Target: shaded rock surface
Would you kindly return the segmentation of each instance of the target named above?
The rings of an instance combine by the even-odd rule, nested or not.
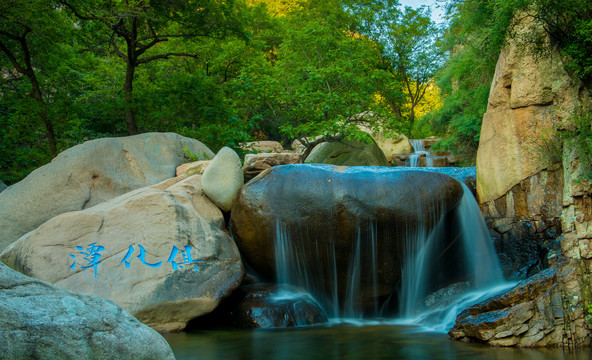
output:
[[[260,153],[258,154],[246,154],[243,168],[245,181],[246,182],[252,179],[265,170],[275,166],[302,163],[302,156],[296,153]]]
[[[4,191],[8,186],[0,180],[0,192]]]
[[[155,331],[144,325],[110,301],[94,296],[77,293],[61,289],[48,283],[27,277],[11,269],[0,263],[0,340],[0,358],[7,360],[41,359],[134,359],[175,360],[174,354],[166,341]]]
[[[183,149],[186,148],[200,156],[207,157],[214,155],[202,142],[171,133],[147,133],[129,137],[96,139],[73,147],[59,154],[52,162],[37,169],[21,181],[0,194],[0,251],[26,233],[34,229],[51,218],[65,212],[85,209],[133,190],[158,183],[174,176],[176,167],[185,162]]]
[[[338,293],[338,299],[344,299],[351,279],[350,268],[354,257],[360,262],[358,287],[355,293],[359,296],[360,306],[365,307],[391,295],[399,282],[407,233],[419,227],[429,229],[458,203],[463,194],[461,184],[446,175],[420,171],[401,171],[390,168],[362,167],[341,168],[330,166],[304,164],[275,167],[248,183],[240,190],[231,212],[233,235],[246,262],[267,279],[276,276],[276,257],[274,250],[278,241],[283,241],[301,268],[315,272],[315,289],[308,288],[319,301],[323,302],[317,295]],[[380,264],[374,277],[371,265]],[[442,257],[454,262],[454,256]]]
[[[325,142],[317,145],[305,160],[305,163],[328,164],[343,166],[389,166],[388,162],[384,154],[378,145],[373,140],[371,144],[349,141],[347,142]]]
[[[567,260],[543,271],[520,283],[510,290],[468,308],[458,315],[456,323],[448,335],[458,340],[468,339],[496,346],[520,346],[529,347],[552,346],[579,346],[589,344],[591,337],[586,319],[585,300],[576,295],[581,290],[578,279],[582,274],[573,260]],[[561,278],[563,283],[557,280]]]
[[[185,178],[174,178],[153,186],[136,190],[88,209],[63,214],[53,218],[15,242],[0,255],[0,259],[9,266],[28,275],[57,285],[63,288],[96,295],[112,300],[144,323],[158,330],[170,331],[183,329],[189,320],[212,311],[224,297],[240,284],[244,271],[238,249],[224,228],[224,220],[221,212],[203,193],[200,187],[200,176]],[[188,260],[201,262],[183,264]]]
[[[318,324],[328,322],[327,316],[313,297],[302,289],[293,286],[270,284],[253,284],[249,285],[242,285],[233,292],[231,296],[223,301],[215,311],[201,318],[196,319],[189,324],[189,328],[194,327],[206,327],[231,326],[237,328],[283,328]]]
[[[201,179],[204,193],[217,205],[224,211],[229,211],[232,205],[234,199],[239,189],[244,183],[244,177],[242,169],[242,165],[239,156],[231,149],[227,147],[223,147],[217,154],[205,170]]]

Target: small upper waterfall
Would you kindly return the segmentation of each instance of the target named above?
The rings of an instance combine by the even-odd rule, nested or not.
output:
[[[409,155],[409,167],[421,167],[421,156],[424,155],[426,159],[426,167],[433,167],[433,160],[430,155],[429,151],[426,151],[423,139],[411,139],[409,140],[415,152]]]

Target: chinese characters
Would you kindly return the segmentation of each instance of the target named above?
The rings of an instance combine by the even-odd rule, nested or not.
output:
[[[181,249],[174,245],[165,264],[170,264],[174,271],[184,268],[184,265],[193,265],[194,271],[200,271],[196,264],[204,261],[202,260],[193,260],[191,253],[192,248],[186,245]],[[76,248],[84,261],[84,265],[80,265],[80,269],[85,269],[94,268],[95,278],[97,277],[97,271],[98,265],[102,263],[100,252],[106,249],[102,246],[93,243],[84,248],[78,245]],[[141,264],[153,268],[158,268],[164,265],[162,261],[155,262],[146,260],[147,250],[141,245],[136,245],[138,251],[134,250],[134,246],[130,245],[120,264],[124,264],[126,268],[130,268],[134,259],[138,258]],[[70,268],[74,270],[76,266],[77,256],[73,254],[69,254],[74,260]]]

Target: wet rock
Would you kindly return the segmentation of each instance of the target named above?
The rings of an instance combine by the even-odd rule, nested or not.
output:
[[[329,164],[341,166],[388,166],[389,164],[384,154],[378,145],[373,140],[370,144],[359,142],[347,141],[349,142],[325,142],[316,146],[305,160],[306,163],[325,164]]]
[[[564,261],[553,267],[545,270],[520,283],[508,291],[465,309],[457,318],[454,326],[448,334],[453,338],[459,340],[470,340],[487,343],[494,346],[518,346],[529,347],[552,346],[580,346],[590,343],[590,333],[587,329],[584,309],[584,300],[573,294],[580,293],[578,288],[566,289],[567,279],[580,277],[577,263],[573,260]]]
[[[328,322],[327,316],[319,305],[310,294],[306,293],[303,289],[291,286],[271,284],[254,284],[250,285],[243,285],[234,291],[230,297],[224,300],[214,312],[204,317],[196,319],[191,323],[190,327],[230,326],[237,328],[282,328],[320,324]]]
[[[553,242],[566,229],[562,229],[561,219],[562,213],[562,202],[563,172],[561,168],[557,168],[550,170],[545,170],[522,181],[514,186],[504,195],[494,200],[481,205],[487,224],[490,229],[506,277],[512,279],[523,279],[547,267],[546,258],[548,252],[559,247]]]
[[[201,179],[204,193],[217,205],[224,211],[229,211],[232,205],[234,199],[239,189],[244,183],[244,176],[240,159],[235,151],[227,147],[223,147],[217,154],[205,170]]]
[[[274,252],[276,240],[285,239],[286,245],[295,251],[291,261],[298,261],[301,270],[315,272],[315,283],[311,292],[323,305],[322,294],[329,297],[335,290],[343,300],[350,285],[348,281],[352,261],[359,261],[360,280],[354,293],[359,294],[360,307],[372,306],[378,297],[383,300],[392,294],[400,278],[407,231],[424,226],[429,230],[438,220],[458,204],[463,193],[461,184],[446,175],[420,171],[401,171],[394,168],[340,167],[302,164],[275,167],[248,183],[240,190],[231,212],[233,235],[245,260],[260,274],[268,278],[275,278],[276,258]],[[373,278],[372,264],[377,264],[378,270]],[[454,263],[455,256],[441,257]]]
[[[425,167],[445,167],[449,166],[449,165],[447,157],[432,155],[428,156],[430,157],[422,157],[421,160],[421,165]]]
[[[187,163],[180,165],[176,168],[176,176],[180,176],[184,175],[188,176],[197,175],[202,175],[207,167],[211,162],[211,160],[201,160],[198,161]]]
[[[302,159],[301,155],[294,153],[260,153],[258,154],[249,154],[245,155],[245,160],[243,168],[245,180],[247,182],[265,170],[275,166],[281,165],[296,164],[302,163]]]
[[[8,245],[51,218],[65,212],[85,209],[133,190],[158,183],[174,176],[176,167],[186,161],[183,148],[202,156],[213,156],[212,152],[199,141],[171,133],[147,133],[130,137],[96,139],[73,147],[61,153],[48,164],[38,168],[21,181],[0,194],[0,251],[4,250]]]
[[[413,168],[413,170],[421,171],[425,171],[438,173],[445,174],[455,179],[460,182],[464,183],[476,197],[476,186],[475,182],[476,178],[476,167],[442,167],[440,168]]]
[[[133,317],[111,302],[95,296],[81,294],[61,289],[45,282],[26,277],[0,263],[0,340],[0,358],[8,360],[15,359],[133,359],[175,360],[175,358],[169,345],[157,332],[142,324]]]
[[[441,289],[429,295],[425,299],[425,304],[427,308],[447,306],[448,305],[455,301],[457,296],[465,291],[470,288],[470,282],[462,282],[460,283],[455,283]]]
[[[54,284],[66,289],[97,295],[113,301],[144,323],[158,330],[174,331],[183,329],[189,320],[212,311],[241,281],[244,270],[238,249],[226,231],[222,213],[204,194],[200,187],[200,177],[196,175],[185,179],[181,177],[168,180],[160,184],[134,191],[85,210],[65,213],[53,218],[15,242],[0,255],[0,259],[9,266],[28,275]]]

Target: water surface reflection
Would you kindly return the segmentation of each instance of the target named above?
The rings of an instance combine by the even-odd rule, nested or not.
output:
[[[344,359],[369,359],[426,360],[436,359],[507,360],[588,359],[592,358],[592,352],[588,349],[569,352],[558,349],[530,349],[496,348],[478,344],[451,341],[446,334],[421,332],[417,328],[397,325],[373,325],[357,326],[345,324],[331,326],[298,328],[275,330],[212,330],[170,334],[165,335],[178,360],[199,359],[242,359],[272,360],[313,359],[331,360]]]

